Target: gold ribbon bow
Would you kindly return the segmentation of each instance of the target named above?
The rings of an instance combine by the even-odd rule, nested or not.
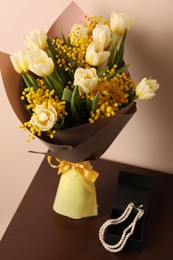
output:
[[[51,163],[51,161],[52,157],[48,155],[47,158],[47,159],[49,163],[52,168],[57,168],[58,170],[58,174],[64,173],[68,171],[68,170],[72,168],[76,170],[79,174],[83,183],[83,184],[87,189],[89,192],[93,193],[94,191],[93,187],[91,187],[87,181],[94,183],[97,178],[99,175],[99,173],[93,170],[91,166],[89,161],[83,161],[78,163],[68,162],[70,161],[61,160],[57,158],[54,159],[58,162],[59,162],[59,165],[55,165]]]

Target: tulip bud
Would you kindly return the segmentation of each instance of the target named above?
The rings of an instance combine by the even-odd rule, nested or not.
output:
[[[98,42],[93,41],[93,42],[90,43],[87,48],[86,53],[86,57],[85,55],[86,63],[87,61],[90,65],[94,66],[98,66],[100,65],[109,57],[110,53],[109,51],[104,51],[104,48],[102,44]]]
[[[32,30],[29,34],[24,36],[24,40],[28,48],[38,48],[43,49],[43,50],[47,48],[47,34],[43,31],[37,30],[39,29],[36,29]]]
[[[54,68],[54,63],[52,59],[48,56],[46,52],[40,49],[30,49],[27,54],[28,58],[29,66],[29,70],[31,71],[35,74],[41,77],[48,76],[53,72]]]
[[[150,79],[144,78],[136,87],[136,91],[135,89],[136,95],[137,97],[142,100],[148,100],[154,97],[155,95],[155,93],[154,93],[159,87],[159,85],[155,79]]]
[[[18,51],[16,52],[12,55],[10,57],[11,63],[12,61],[13,66],[17,73],[27,73],[28,71],[28,61],[26,57],[26,53],[23,51]]]
[[[128,30],[129,30],[133,23],[133,18],[128,16],[128,15],[121,13],[117,14],[116,12],[112,12],[110,21],[110,25],[112,32],[113,32],[119,35],[123,35],[127,29]]]
[[[97,73],[95,68],[86,69],[80,68],[79,68],[75,71],[74,78],[74,83],[72,83],[76,86],[77,85],[81,91],[81,92],[88,93],[93,90],[94,90],[97,85],[98,81]]]
[[[100,43],[104,46],[104,48],[108,47],[108,46],[110,42],[110,30],[108,25],[99,24],[93,29],[92,33],[93,39],[93,41],[96,41]]]

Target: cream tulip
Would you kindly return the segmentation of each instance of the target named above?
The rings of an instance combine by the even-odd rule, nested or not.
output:
[[[108,47],[108,46],[110,42],[110,30],[108,25],[100,24],[99,24],[93,29],[92,33],[93,41],[96,41],[100,43],[104,46],[104,48]]]
[[[32,116],[30,121],[33,126],[37,126],[41,131],[47,131],[51,129],[54,125],[57,119],[57,113],[55,109],[52,105],[48,105],[48,106],[46,109],[44,105],[38,105],[36,108],[35,113],[36,114]]]
[[[21,74],[22,73],[27,73],[28,71],[28,64],[29,66],[28,61],[26,56],[26,52],[22,51],[18,51],[16,52],[12,55],[10,55],[10,59],[13,65],[13,66],[17,73]]]
[[[43,50],[47,48],[47,34],[43,31],[37,29],[33,29],[35,30],[32,30],[29,34],[24,36],[24,41],[26,44],[28,48],[38,48],[43,49]]]
[[[127,15],[128,14],[121,13],[117,14],[116,12],[112,12],[110,20],[110,27],[112,31],[113,32],[119,35],[123,35],[127,29],[128,30],[129,30],[133,23],[133,18]]]
[[[104,46],[100,43],[96,41],[94,41],[90,43],[87,48],[86,53],[86,57],[85,55],[86,63],[87,61],[90,65],[94,66],[98,66],[100,65],[109,57],[110,53],[109,51],[104,51]]]
[[[83,69],[84,68],[79,68],[75,71],[74,78],[74,83],[72,83],[76,86],[77,85],[82,93],[88,93],[96,88],[98,82],[98,78],[97,73],[95,68]]]
[[[159,85],[155,79],[149,79],[145,78],[136,86],[136,90],[135,90],[137,98],[143,100],[148,100],[154,97],[155,96],[155,92],[159,87]]]
[[[52,59],[48,56],[46,52],[40,49],[30,49],[27,54],[29,65],[29,70],[33,72],[35,74],[41,77],[48,76],[53,72],[54,68],[54,63]]]

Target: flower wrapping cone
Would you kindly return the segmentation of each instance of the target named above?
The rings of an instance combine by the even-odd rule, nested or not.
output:
[[[83,161],[96,159],[100,157],[109,147],[136,111],[136,105],[134,102],[121,110],[113,117],[100,119],[93,124],[88,123],[74,127],[62,130],[58,132],[52,142],[45,134],[38,138],[49,148],[47,154],[52,156],[52,157],[76,163]],[[73,169],[69,169],[69,172],[63,173],[61,177],[59,188],[57,194],[56,201],[54,204],[54,209],[61,214],[66,215],[70,217],[77,218],[88,216],[97,215],[97,209],[96,194],[94,184],[93,185],[94,192],[89,192],[84,186],[78,173]],[[2,52],[0,52],[0,68],[6,92],[9,100],[14,111],[21,122],[23,123],[30,120],[30,114],[24,107],[24,105],[21,99],[20,85],[21,77],[13,68],[9,55]],[[47,34],[51,37],[60,37],[60,28],[62,28],[64,35],[68,34],[73,24],[78,23],[84,18],[84,13],[73,1],[59,17],[51,27]],[[77,209],[76,210],[72,207],[74,204]],[[68,202],[66,205],[64,201]]]

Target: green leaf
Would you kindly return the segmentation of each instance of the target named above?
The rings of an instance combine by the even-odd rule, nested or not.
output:
[[[25,105],[25,109],[32,115],[32,113],[33,113],[31,109],[28,109],[28,105],[29,104]]]
[[[51,82],[47,76],[46,76],[42,78],[43,81],[45,85],[46,85],[49,90],[55,90],[52,83]]]
[[[48,38],[48,45],[49,49],[47,51],[49,57],[51,57],[54,62],[55,66],[55,68],[52,74],[60,83],[64,88],[66,84],[67,73],[64,70],[60,69],[56,61],[58,59],[56,58],[57,52],[50,38]]]
[[[113,62],[115,53],[116,51],[118,41],[119,37],[119,36],[114,33],[113,32],[111,44],[110,47],[110,48],[109,52],[110,50],[110,55],[108,59],[107,66],[109,66],[111,69],[114,64]]]
[[[64,88],[62,96],[62,100],[66,100],[65,101],[71,102],[72,92],[72,90],[67,88]]]
[[[27,74],[23,73],[21,73],[23,79],[25,83],[28,88],[32,87],[32,84],[30,80],[27,76]]]
[[[94,113],[98,107],[99,96],[99,92],[97,92],[96,96],[94,98],[91,103],[91,109]]]
[[[39,89],[38,88],[37,81],[36,80],[32,75],[28,74],[27,75],[31,82],[35,90]]]
[[[88,98],[89,94],[87,92],[86,95],[86,99],[87,109],[89,113],[91,110],[91,101],[89,97]]]
[[[57,132],[63,128],[64,124],[64,120],[63,119],[59,120],[55,125],[54,123],[54,128]]]
[[[65,71],[65,70],[58,67],[57,66],[57,70],[59,75],[61,79],[62,85],[64,87],[69,83],[67,82],[71,80],[70,79],[68,71]]]
[[[68,73],[72,82],[74,81],[74,72],[70,71]]]
[[[27,73],[21,73],[23,79],[27,87],[29,88],[33,87],[36,91],[38,87],[37,86],[36,80],[30,75]]]
[[[55,47],[52,43],[52,41],[49,37],[47,40],[49,50],[48,54],[50,55],[51,52],[51,56],[53,57],[53,60],[56,60],[57,51],[56,51]]]
[[[67,45],[70,46],[71,44],[70,36],[68,36],[67,41]]]
[[[71,101],[71,112],[73,119],[77,120],[81,120],[80,119],[78,111],[80,110],[81,103],[79,95],[79,91],[78,86],[75,86],[75,87],[72,94]]]
[[[112,74],[107,77],[107,80],[109,80],[114,77],[118,74],[119,74],[125,71],[129,66],[129,65],[129,64],[122,67],[118,70],[117,70]]]
[[[62,80],[59,74],[58,73],[58,72],[55,67],[51,75],[51,77],[58,81],[62,86],[62,83],[63,85]]]
[[[55,58],[49,48],[47,51],[47,53],[50,58],[52,58],[53,61],[56,62],[55,59]]]
[[[127,29],[123,36],[119,50],[116,52],[113,62],[113,64],[116,64],[117,65],[117,69],[119,69],[122,65],[124,53],[124,46],[127,33]]]
[[[65,44],[67,45],[67,41],[65,37],[63,32],[62,27],[60,27],[62,38]]]
[[[48,76],[49,80],[52,82],[54,89],[60,100],[61,100],[62,96],[62,92],[63,92],[62,86],[58,79],[56,79],[52,74]]]
[[[108,66],[107,66],[99,72],[98,75],[99,78],[103,76],[101,75],[103,75],[105,71],[108,71],[106,70],[110,67]]]

